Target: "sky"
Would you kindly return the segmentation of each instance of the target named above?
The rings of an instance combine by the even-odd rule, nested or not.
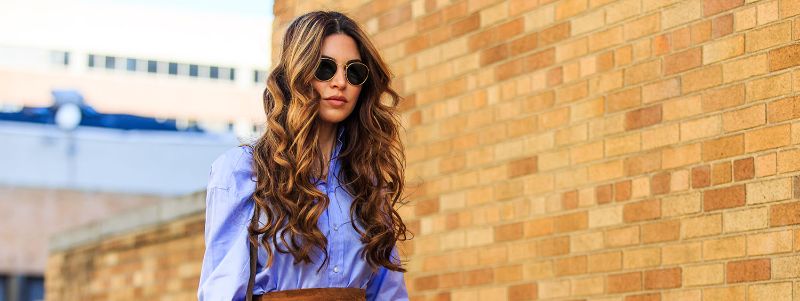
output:
[[[62,50],[105,55],[159,59],[172,61],[235,66],[269,66],[272,17],[272,1],[266,0],[41,0],[0,0],[0,46],[28,47],[53,50]]]

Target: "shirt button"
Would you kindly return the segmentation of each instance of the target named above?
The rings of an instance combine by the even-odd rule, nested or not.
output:
[[[333,273],[338,273],[339,271],[339,267],[337,266],[339,265],[335,266],[333,270],[335,272]]]
[[[333,231],[338,231],[338,225],[334,225],[333,229],[335,230]]]

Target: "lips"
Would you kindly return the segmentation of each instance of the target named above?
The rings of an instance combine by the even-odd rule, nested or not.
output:
[[[346,103],[347,101],[345,97],[341,96],[333,96],[325,98],[325,100],[333,100],[342,102]]]

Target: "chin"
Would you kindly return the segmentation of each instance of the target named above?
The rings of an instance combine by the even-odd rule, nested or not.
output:
[[[322,121],[335,124],[340,122],[344,120],[348,117],[349,114],[342,112],[326,112],[324,111],[319,113],[319,119]]]

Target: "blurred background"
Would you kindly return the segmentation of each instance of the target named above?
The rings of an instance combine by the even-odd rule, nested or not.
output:
[[[226,149],[250,140],[258,130],[263,113],[260,100],[265,73],[270,63],[270,40],[272,20],[272,1],[150,0],[1,0],[0,5],[0,301],[42,300],[44,291],[43,278],[51,236],[74,227],[90,225],[119,213],[160,203],[204,189],[211,161]]]

